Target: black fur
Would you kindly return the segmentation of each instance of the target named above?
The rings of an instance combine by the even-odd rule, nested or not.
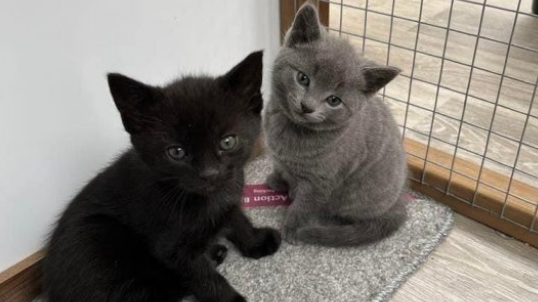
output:
[[[215,245],[210,246],[207,252],[207,254],[210,260],[214,263],[215,267],[223,263],[223,262],[227,256],[228,248],[223,245],[219,244],[215,244]]]
[[[280,236],[277,231],[266,228],[254,228],[241,210],[239,204],[244,180],[243,167],[259,134],[260,129],[262,53],[256,51],[225,75],[217,78],[207,77],[186,77],[164,87],[152,87],[118,74],[110,74],[108,78],[110,89],[126,130],[130,133],[133,147],[109,167],[93,179],[73,200],[63,214],[49,242],[43,268],[45,293],[50,302],[93,302],[97,301],[118,302],[175,302],[187,295],[193,295],[200,301],[245,301],[214,268],[226,258],[226,247],[212,244],[220,233],[233,242],[245,257],[257,258],[273,254],[280,246]],[[238,146],[232,151],[219,150],[220,139],[230,134],[238,136]],[[180,146],[187,154],[182,160],[175,160],[168,153],[168,148]]]

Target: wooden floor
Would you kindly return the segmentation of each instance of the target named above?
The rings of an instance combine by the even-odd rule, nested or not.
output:
[[[446,239],[429,258],[425,264],[398,290],[391,300],[393,302],[404,302],[459,301],[463,302],[498,301],[538,302],[538,250],[511,238],[506,237],[491,229],[457,214],[454,228]]]

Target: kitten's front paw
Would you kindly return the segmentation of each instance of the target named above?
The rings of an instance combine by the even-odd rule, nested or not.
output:
[[[273,171],[267,178],[266,181],[267,186],[272,189],[276,191],[281,191],[283,192],[288,191],[288,185],[278,172]]]
[[[300,214],[299,215],[294,212],[289,211],[284,222],[283,229],[284,240],[290,244],[294,245],[298,244],[297,233],[298,229],[304,224]]]
[[[293,200],[297,199],[296,198],[296,194],[297,196],[296,191],[297,191],[296,188],[290,188],[288,191],[288,196]]]
[[[247,302],[247,300],[243,297],[239,295],[235,297],[231,302]]]
[[[224,245],[218,244],[217,244],[210,246],[207,252],[208,257],[209,256],[210,260],[214,262],[215,266],[222,264],[225,259],[226,258],[228,249]]]
[[[273,254],[279,249],[281,242],[281,237],[279,232],[271,228],[258,228],[254,230],[257,244],[243,252],[243,255],[246,257],[257,259]]]
[[[218,302],[216,301],[223,302],[247,302],[246,298],[238,294],[235,295],[231,297],[227,297],[221,296],[216,299],[212,299],[209,301],[214,302]],[[187,302],[186,300],[185,302]]]
[[[288,243],[292,245],[296,245],[298,244],[297,235],[297,228],[292,228],[285,226],[284,227],[282,231],[284,236],[284,240]]]

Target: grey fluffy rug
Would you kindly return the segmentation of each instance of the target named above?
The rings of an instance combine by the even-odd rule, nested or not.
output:
[[[280,301],[303,302],[386,301],[397,288],[424,262],[426,258],[443,239],[453,225],[453,216],[450,209],[422,195],[412,193],[413,200],[409,203],[409,218],[406,224],[391,237],[372,245],[355,248],[326,248],[304,245],[295,246],[284,243],[281,248],[275,255],[258,260],[252,260],[241,257],[232,247],[227,258],[218,269],[239,292],[243,294],[249,301],[264,302]],[[245,209],[248,215],[257,226],[272,226],[278,228],[285,212],[285,205],[276,207],[257,207]],[[270,163],[266,157],[261,157],[247,166],[247,184],[263,184],[266,175],[270,172]]]

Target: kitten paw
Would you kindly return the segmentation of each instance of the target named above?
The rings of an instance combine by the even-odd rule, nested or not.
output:
[[[217,298],[214,298],[208,301],[214,302],[218,301],[225,302],[247,302],[246,298],[238,294],[236,294],[230,297],[221,296]],[[198,301],[197,299],[196,302]],[[185,302],[187,302],[186,300]]]
[[[281,242],[281,238],[280,233],[276,230],[269,228],[258,228],[254,230],[257,244],[254,246],[244,251],[243,250],[243,255],[250,258],[257,259],[273,254],[279,249]]]
[[[281,176],[278,172],[273,171],[267,178],[266,181],[267,186],[272,189],[276,191],[280,191],[284,192],[288,191],[289,186],[288,185]]]
[[[284,235],[284,240],[288,243],[294,245],[298,245],[298,238],[297,234],[298,230],[304,223],[303,218],[302,220],[303,215],[297,214],[297,212],[288,210],[282,231]]]
[[[223,263],[223,262],[227,256],[228,249],[224,245],[218,244],[217,244],[210,246],[207,253],[211,261],[215,262],[215,266],[217,266]]]
[[[288,192],[288,196],[293,200],[297,199],[296,198],[296,188],[294,189],[289,189]]]
[[[284,240],[289,244],[293,245],[297,245],[298,244],[297,233],[297,229],[295,228],[290,228],[284,227],[282,233],[283,231],[284,236]]]
[[[239,295],[235,297],[231,302],[247,302],[247,300],[243,297]]]

